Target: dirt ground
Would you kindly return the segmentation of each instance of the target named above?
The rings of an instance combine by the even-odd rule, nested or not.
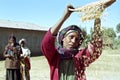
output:
[[[33,57],[31,60],[32,68],[30,72],[31,74],[31,80],[49,80],[49,69],[48,64],[44,56],[40,56],[42,57]]]
[[[108,54],[108,51],[104,51],[103,53],[98,60],[93,63],[87,68],[86,72],[87,80],[120,80],[120,67],[119,69],[120,63],[120,54],[113,54],[111,53],[115,53],[114,51]],[[49,77],[49,67],[47,62],[44,56],[40,56],[36,57],[31,57],[31,65],[32,67],[30,71],[31,79],[32,80],[50,80]],[[0,61],[0,80],[5,80],[5,74],[4,61]],[[117,52],[119,53],[119,51]]]
[[[31,64],[32,68],[31,66],[30,74],[31,80],[49,80],[49,69],[46,59],[45,60],[44,56],[39,57],[41,56],[37,57],[31,57]],[[6,71],[4,65],[5,62],[4,61],[0,61],[0,80],[5,80],[5,75]]]

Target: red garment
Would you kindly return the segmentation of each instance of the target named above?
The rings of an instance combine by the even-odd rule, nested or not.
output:
[[[29,70],[31,69],[31,66],[30,61],[28,57],[25,57],[24,60],[26,64],[26,68]]]
[[[55,41],[56,37],[51,34],[50,30],[49,30],[44,37],[41,45],[42,51],[46,58],[49,64],[50,68],[50,80],[59,80],[59,79],[58,69],[59,71],[58,66],[60,60],[60,56],[55,46]],[[94,62],[90,60],[91,56],[90,58],[90,53],[89,53],[87,48],[80,50],[73,58],[73,60],[75,68],[75,80],[86,80],[85,73],[85,68],[92,62]]]

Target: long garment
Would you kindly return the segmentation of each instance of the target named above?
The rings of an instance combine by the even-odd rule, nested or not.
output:
[[[12,46],[14,47],[9,48],[8,44],[7,47],[6,45],[7,51],[6,49],[3,55],[5,56],[8,55],[8,54],[12,56],[13,57],[5,57],[5,61],[6,75],[6,80],[21,80],[20,67],[20,52],[21,54],[20,50],[21,52],[20,47],[19,45]],[[14,48],[14,50],[12,49],[11,51],[11,48]],[[16,53],[16,51],[17,51],[17,52]]]
[[[21,78],[20,69],[6,69],[6,80],[21,80]]]
[[[30,62],[28,58],[27,57],[22,59],[21,58],[20,64],[20,68],[21,76],[21,80],[30,80],[30,71],[29,73],[30,70]],[[28,66],[29,68],[27,68]]]
[[[95,60],[101,55],[96,53],[92,55],[89,52],[87,47],[81,50],[74,56],[72,57],[74,58],[70,59],[68,63],[71,63],[65,66],[73,66],[72,67],[68,69],[67,67],[65,68],[67,69],[64,69],[65,65],[64,67],[64,62],[62,66],[61,63],[63,62],[61,61],[65,61],[60,59],[62,58],[61,57],[56,48],[55,44],[56,36],[53,36],[50,31],[51,30],[49,30],[44,37],[41,45],[42,51],[46,58],[49,64],[50,68],[50,80],[86,80],[85,71],[86,67],[90,65],[89,64],[95,61]],[[69,70],[66,72],[68,73],[62,73],[63,70],[60,69]],[[93,53],[94,51],[94,49],[95,45],[93,48]],[[68,74],[64,76],[63,74]],[[60,77],[65,77],[65,79],[63,78]],[[63,66],[63,68],[61,67]],[[65,72],[67,71],[63,71]],[[69,73],[70,71],[70,75]],[[72,78],[71,76],[72,74]]]
[[[21,47],[22,49],[22,54],[21,55],[22,59],[21,57],[20,68],[21,76],[21,80],[30,80],[30,70],[31,66],[30,61],[30,54],[31,54],[30,50],[26,47]]]

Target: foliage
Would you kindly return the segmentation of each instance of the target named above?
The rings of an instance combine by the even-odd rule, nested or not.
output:
[[[120,38],[118,38],[114,40],[114,49],[119,49],[120,47]]]
[[[114,28],[107,28],[103,27],[103,37],[102,35],[103,39],[103,44],[113,44],[114,40],[116,36],[116,34],[114,30],[112,29]]]
[[[120,39],[120,34],[118,37],[119,41]]]
[[[118,25],[117,23],[116,29],[119,34],[120,32],[120,22]]]
[[[113,40],[116,36],[116,34],[114,30],[112,29],[114,28],[102,28],[104,29],[103,32],[103,36],[111,38],[113,38]]]
[[[88,44],[89,41],[90,43],[90,34],[87,33],[86,30],[87,32],[86,28],[82,28],[82,30],[84,34],[85,37],[83,42],[81,46],[84,47]]]

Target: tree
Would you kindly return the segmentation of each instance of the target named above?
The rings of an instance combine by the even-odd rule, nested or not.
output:
[[[120,32],[120,23],[118,24],[117,25],[116,29],[119,34]]]
[[[103,37],[102,35],[103,39],[103,45],[106,46],[107,46],[113,49],[113,46],[116,35],[115,30],[114,32],[113,28],[107,28],[103,27]]]
[[[118,25],[117,23],[116,30],[118,34],[118,36],[117,36],[120,41],[120,22]]]

